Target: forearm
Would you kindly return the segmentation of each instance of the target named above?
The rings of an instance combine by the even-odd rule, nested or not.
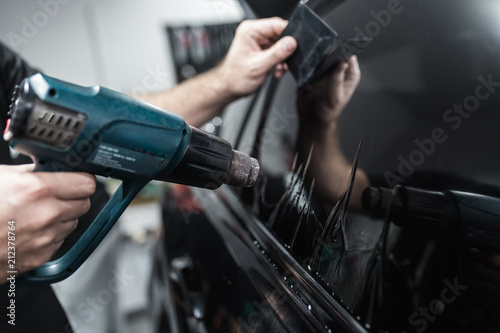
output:
[[[188,124],[198,127],[212,118],[220,114],[227,105],[237,99],[237,96],[233,95],[228,88],[219,66],[207,72],[199,75],[180,84],[169,90],[134,96],[147,102],[174,113],[184,118]]]
[[[294,37],[288,36],[279,39],[288,22],[279,17],[256,20],[247,20],[241,23],[235,33],[235,37],[223,62],[215,68],[183,83],[170,90],[136,96],[152,104],[182,116],[190,125],[199,126],[218,114],[230,103],[240,97],[249,95],[256,91],[263,82],[268,73],[277,65],[279,65],[295,51],[297,45]],[[274,74],[280,77],[283,73],[283,65],[280,65],[281,70]]]
[[[305,159],[310,149],[313,149],[311,159],[309,173],[315,180],[315,187],[317,192],[326,200],[334,204],[346,190],[351,173],[352,165],[345,157],[341,149],[338,137],[338,122],[333,122],[328,124],[317,124],[316,126],[304,123],[300,129],[301,147],[300,149]],[[361,210],[361,198],[363,190],[370,185],[369,178],[363,170],[358,167],[356,174],[349,205],[352,209]]]

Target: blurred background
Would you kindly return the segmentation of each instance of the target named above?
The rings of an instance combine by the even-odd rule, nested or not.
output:
[[[129,0],[44,0],[38,1],[18,0],[1,3],[2,9],[0,13],[0,40],[18,52],[31,64],[43,70],[46,74],[83,85],[99,84],[119,91],[130,91],[141,88],[159,89],[168,88],[176,82],[176,71],[174,65],[174,56],[179,57],[179,51],[175,55],[172,50],[167,30],[182,27],[192,28],[190,37],[183,36],[177,30],[179,38],[192,38],[185,43],[191,43],[193,61],[199,61],[203,56],[210,57],[210,53],[203,54],[199,47],[202,42],[208,51],[215,48],[220,39],[227,39],[227,34],[212,35],[210,41],[206,35],[211,27],[241,21],[244,14],[237,0],[187,0],[183,1],[163,0],[145,0],[140,2]],[[199,29],[207,25],[209,29]]]

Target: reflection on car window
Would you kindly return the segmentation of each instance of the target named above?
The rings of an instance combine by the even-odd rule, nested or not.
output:
[[[257,216],[296,259],[355,316],[369,326],[387,329],[422,328],[430,322],[418,310],[429,306],[450,283],[469,286],[468,257],[459,252],[482,245],[465,243],[458,227],[451,226],[453,237],[435,228],[400,228],[383,217],[391,210],[391,190],[398,184],[423,191],[461,191],[490,198],[500,197],[500,154],[496,154],[496,145],[500,140],[500,56],[500,4],[496,1],[360,1],[345,2],[324,15],[324,19],[338,32],[341,39],[372,37],[359,56],[361,81],[349,104],[339,112],[334,131],[325,133],[324,99],[336,100],[330,87],[334,83],[330,77],[298,93],[293,78],[288,75],[279,82],[266,103],[269,85],[262,91],[253,114],[265,115],[263,123],[255,115],[252,125],[257,136],[248,135],[242,139],[261,162],[263,177],[247,201]],[[390,190],[381,216],[371,217],[361,212],[361,193],[368,186]],[[470,314],[467,307],[475,306],[464,296],[462,302],[456,303],[448,315],[456,319]],[[358,168],[348,204],[346,193],[357,148],[362,139]],[[445,209],[433,199],[438,211]],[[436,311],[433,317],[439,317],[445,310]]]

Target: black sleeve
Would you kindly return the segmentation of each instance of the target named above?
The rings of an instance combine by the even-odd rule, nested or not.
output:
[[[70,324],[63,310],[51,288],[49,285],[32,287],[13,287],[8,283],[0,284],[0,306],[3,310],[2,317],[0,321],[0,332],[72,332]],[[5,127],[9,105],[14,88],[18,84],[26,77],[38,72],[21,59],[22,58],[0,42],[0,121],[2,134]],[[0,138],[0,164],[9,164],[12,162],[9,152],[8,144]],[[8,305],[12,307],[11,300],[15,300],[15,327],[7,322],[11,319],[6,315],[12,310],[7,310]],[[10,294],[12,289],[15,289],[14,294]]]
[[[10,332],[14,327],[16,332],[72,332],[71,326],[63,310],[50,286],[38,286],[34,287],[16,288],[16,327],[9,325],[7,321],[8,317],[4,315],[4,319],[0,321],[0,332]],[[18,55],[0,43],[0,117],[2,128],[2,134],[5,127],[10,100],[14,89],[24,78],[39,72],[26,64]],[[69,250],[88,227],[109,199],[102,183],[98,181],[96,193],[90,197],[91,203],[91,208],[89,212],[79,218],[79,223],[76,230],[69,235],[53,259],[58,257]],[[21,157],[11,160],[8,145],[0,137],[0,164],[22,163]],[[0,308],[6,309],[10,300],[8,296],[9,284],[0,284]],[[29,158],[23,163],[29,163]]]
[[[0,122],[1,134],[4,130],[6,125],[7,114],[10,102],[15,86],[19,84],[24,78],[38,72],[37,70],[27,65],[27,64],[19,55],[7,48],[4,44],[0,43]],[[11,164],[12,160],[11,160],[7,143],[0,139],[0,164]]]
[[[0,43],[0,115],[2,118],[2,123],[5,124],[5,115],[7,111],[14,88],[18,84],[26,77],[38,72],[37,70],[27,65],[27,64],[19,55],[7,48],[4,44]]]

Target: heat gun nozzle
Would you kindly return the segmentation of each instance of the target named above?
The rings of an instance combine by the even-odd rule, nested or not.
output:
[[[253,186],[256,182],[258,178],[260,170],[260,166],[258,161],[254,158],[250,157],[248,154],[233,150],[233,155],[230,169],[229,171],[227,184],[234,186],[238,186],[249,187]]]
[[[229,142],[195,128],[191,128],[191,139],[183,157],[175,169],[166,175],[160,175],[155,179],[192,186],[211,189],[215,189],[219,187],[223,184],[248,187],[253,186],[257,181],[260,169],[259,162],[247,154],[234,150]]]

